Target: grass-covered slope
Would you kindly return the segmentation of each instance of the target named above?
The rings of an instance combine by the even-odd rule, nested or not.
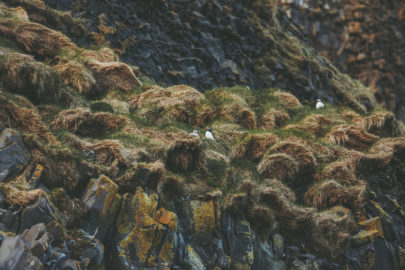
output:
[[[116,265],[132,267],[180,266],[183,270],[201,264],[210,269],[217,266],[226,269],[260,269],[265,257],[257,246],[272,242],[276,251],[275,235],[281,234],[287,246],[297,246],[304,253],[311,253],[343,266],[353,263],[344,256],[346,250],[354,250],[363,258],[360,245],[368,245],[377,237],[383,237],[397,249],[404,243],[397,229],[404,225],[400,210],[404,203],[405,138],[401,136],[404,129],[392,113],[379,109],[365,108],[348,88],[361,87],[361,95],[375,102],[367,88],[329,66],[334,73],[330,80],[341,94],[343,107],[326,103],[325,108],[317,110],[313,104],[304,104],[286,89],[268,88],[253,92],[245,87],[218,88],[202,93],[190,86],[180,85],[169,87],[143,83],[135,76],[136,68],[119,61],[117,56],[108,48],[93,50],[78,47],[62,33],[33,22],[22,8],[11,8],[0,3],[0,76],[2,83],[0,95],[0,129],[7,127],[18,130],[31,155],[31,161],[19,174],[10,176],[0,184],[0,190],[4,197],[1,208],[26,210],[42,198],[46,198],[54,211],[52,223],[46,221],[49,231],[61,230],[52,245],[76,250],[68,255],[79,262],[85,248],[97,238],[105,245],[105,259],[88,261],[91,267],[102,264],[110,268]],[[223,228],[227,222],[234,222],[235,228],[250,244],[241,244]],[[30,188],[29,177],[38,164],[43,166],[40,185]],[[271,259],[291,267],[291,254],[284,258],[284,247]],[[211,260],[212,245],[219,241],[228,243],[214,253],[222,260]],[[212,127],[216,141],[206,139],[203,132],[206,126]],[[380,217],[377,229],[368,224],[374,217]],[[294,57],[286,55],[286,60],[294,67]],[[299,46],[293,38],[288,46]],[[188,135],[196,129],[200,137]],[[391,208],[387,198],[397,204]],[[21,225],[13,233],[21,233]]]

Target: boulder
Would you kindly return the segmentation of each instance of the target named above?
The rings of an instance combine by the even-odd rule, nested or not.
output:
[[[66,259],[62,264],[61,269],[64,270],[81,270],[80,262],[72,259]]]
[[[87,260],[91,263],[93,264],[100,265],[103,260],[104,254],[104,245],[97,239],[95,239],[91,245],[90,245],[80,253],[80,257],[81,261],[83,261]]]
[[[123,269],[132,269],[132,267],[156,267],[159,265],[173,265],[177,253],[178,237],[176,233],[177,229],[177,215],[174,213],[163,208],[157,210],[158,198],[157,194],[146,194],[140,186],[133,195],[128,193],[124,195],[123,201],[117,224],[118,232],[116,237],[117,241],[116,260]]]
[[[119,206],[120,200],[120,196],[118,193],[118,186],[105,175],[101,175],[98,179],[92,179],[87,187],[82,199],[83,203],[88,207],[88,212],[86,217],[82,224],[82,228],[89,234],[96,234],[97,238],[103,241],[115,220]]]
[[[0,181],[3,181],[9,175],[15,174],[22,171],[22,170],[28,163],[30,159],[28,151],[24,145],[18,132],[12,129],[5,129],[2,133],[0,137]]]
[[[193,246],[188,245],[186,248],[185,259],[185,261],[189,266],[191,270],[205,270],[206,268],[203,263],[201,259],[197,253],[196,253],[192,247]]]
[[[33,255],[39,258],[40,258],[47,249],[50,238],[44,223],[40,223],[36,225],[35,225],[28,230],[28,229],[24,231],[21,235],[26,242],[28,247],[31,251]]]
[[[5,239],[0,247],[0,269],[15,270],[25,269],[28,270],[35,270],[46,269],[42,264],[38,258],[32,255],[24,240],[19,236],[14,237],[9,237]]]
[[[24,209],[21,215],[21,220],[19,230],[21,232],[32,227],[34,225],[39,223],[43,223],[47,224],[55,219],[55,212],[53,208],[48,200],[46,196],[40,196],[34,205],[29,206]]]
[[[18,226],[20,218],[17,211],[15,212],[9,209],[0,209],[0,224],[2,224],[6,230],[17,233],[18,229]]]

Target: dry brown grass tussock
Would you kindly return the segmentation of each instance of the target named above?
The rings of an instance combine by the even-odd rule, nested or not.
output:
[[[311,238],[312,246],[317,253],[331,258],[335,258],[341,255],[346,249],[349,243],[351,233],[353,233],[356,228],[355,222],[350,212],[350,210],[339,206],[338,206],[326,211],[314,213],[311,222]]]
[[[138,156],[138,152],[128,148],[124,148],[119,141],[115,140],[104,140],[94,144],[83,145],[83,150],[92,150],[96,155],[96,160],[103,163],[110,164],[115,160],[116,160],[121,164],[127,167],[131,166],[131,164],[135,161]]]
[[[281,181],[290,181],[295,178],[299,171],[299,165],[297,161],[289,155],[281,153],[273,154],[266,153],[262,159],[257,168],[259,173],[266,177],[275,178]]]
[[[296,201],[296,197],[294,192],[287,186],[280,181],[276,179],[267,179],[263,181],[263,183],[257,188],[259,189],[258,193],[263,195],[263,194],[271,192],[278,192],[280,196],[291,202],[295,202]]]
[[[124,126],[127,121],[127,119],[121,116],[103,112],[96,113],[92,114],[89,110],[81,108],[75,108],[77,109],[62,110],[58,115],[55,120],[51,123],[51,127],[58,129],[64,129],[77,134],[85,136],[92,136],[99,137],[109,132],[115,131]]]
[[[358,117],[354,122],[355,125],[360,127],[369,132],[382,136],[396,136],[395,123],[395,115],[391,112],[377,112],[365,117]]]
[[[279,98],[280,103],[288,108],[292,108],[301,107],[302,105],[298,99],[293,95],[289,93],[280,91],[276,91],[273,95]]]
[[[80,57],[86,60],[92,61],[105,62],[116,62],[120,61],[118,56],[111,48],[107,47],[104,47],[96,51],[92,50],[80,50]]]
[[[362,151],[366,150],[370,146],[378,139],[378,136],[373,135],[363,130],[359,127],[351,125],[339,125],[332,128],[325,137],[330,143],[338,144],[343,145],[351,149]]]
[[[326,163],[334,161],[338,156],[338,155],[333,147],[328,147],[319,143],[307,141],[305,143],[314,155],[318,163]]]
[[[271,108],[266,111],[263,114],[260,118],[259,125],[261,129],[268,130],[273,130],[278,128],[284,123],[290,120],[289,114],[285,112],[285,111],[273,108]]]
[[[15,102],[10,99],[6,98],[0,90],[0,122],[7,123],[7,127],[9,124],[11,128],[16,129],[22,132],[35,133],[40,137],[42,141],[54,145],[60,145],[60,143],[55,137],[49,130],[49,129],[42,120],[36,108],[28,100],[23,97],[19,96],[15,96],[16,101]]]
[[[287,239],[293,242],[298,242],[301,240],[306,240],[304,232],[310,231],[310,221],[315,210],[314,208],[300,207],[295,204],[288,199],[283,193],[276,189],[272,188],[259,189],[259,198],[260,202],[270,207],[274,210],[276,219],[279,225],[280,232],[287,237]]]
[[[0,6],[0,16],[6,18],[6,17],[11,15],[15,20],[24,22],[28,22],[29,20],[27,12],[21,7],[14,7]]]
[[[25,95],[31,100],[36,103],[58,99],[60,95],[60,88],[61,80],[59,74],[53,69],[46,65],[36,61],[30,56],[18,53],[7,53],[0,56],[0,77],[4,85],[9,91]]]
[[[193,138],[178,138],[173,141],[170,146],[167,152],[167,157],[166,164],[171,170],[183,172],[186,171],[200,170],[204,168],[204,164],[202,144],[201,140],[195,137]]]
[[[57,55],[58,52],[63,49],[71,49],[76,47],[71,41],[68,37],[57,31],[48,28],[40,24],[34,23],[21,22],[17,23],[15,21],[14,30],[6,23],[0,23],[0,32],[11,38],[17,42],[26,52],[42,57],[51,58]]]
[[[294,159],[298,165],[300,173],[313,173],[317,165],[317,162],[313,154],[309,148],[304,144],[292,140],[290,141],[281,141],[272,146],[268,151],[269,154],[273,154],[280,153],[288,155]]]
[[[45,195],[45,192],[41,189],[28,190],[23,190],[7,184],[0,184],[0,189],[5,196],[5,200],[10,204],[13,205],[17,205],[21,207],[25,207],[30,205],[36,202],[40,197]]]
[[[348,160],[340,160],[335,162],[334,162],[327,165],[320,174],[320,175],[316,177],[319,179],[333,179],[339,183],[341,184],[348,185],[352,185],[358,182],[358,181],[355,174],[355,168],[358,165],[354,166],[353,165],[349,164]]]
[[[239,124],[249,129],[254,129],[257,125],[257,120],[256,115],[253,110],[249,107],[250,101],[244,97],[232,92],[224,90],[215,90],[211,95],[215,92],[215,100],[223,100],[222,104],[216,106],[216,116],[223,119]]]
[[[306,192],[304,198],[306,202],[310,205],[320,209],[328,208],[337,205],[342,205],[349,208],[354,209],[358,208],[365,202],[367,194],[366,185],[364,182],[361,182],[355,186],[346,187],[333,180],[328,180],[321,182],[314,185]]]
[[[224,122],[220,121],[217,121],[212,124],[212,128],[215,132],[215,135],[216,139],[220,141],[227,142],[230,144],[234,143],[238,140],[245,136],[248,132],[242,130],[241,126],[237,124]]]
[[[288,129],[298,129],[307,132],[316,136],[319,136],[324,129],[329,126],[336,123],[343,123],[343,121],[331,119],[323,115],[319,114],[311,114],[305,118],[297,124],[291,124],[286,126],[285,128]]]
[[[129,101],[130,106],[137,111],[140,116],[150,119],[159,120],[176,120],[189,123],[196,122],[192,119],[193,115],[188,112],[196,109],[196,108],[204,98],[203,94],[202,94],[195,89],[191,87],[183,85],[177,85],[166,89],[156,86],[150,88],[141,94],[134,97]]]
[[[104,93],[111,89],[117,89],[125,92],[137,87],[141,85],[141,83],[135,75],[132,70],[127,64],[119,62],[107,62],[91,61],[87,61],[86,65],[93,73],[98,85],[99,92]]]
[[[73,61],[64,60],[60,60],[57,64],[52,66],[52,67],[58,71],[64,82],[66,84],[72,87],[76,90],[81,94],[89,95],[96,84],[96,81],[91,71],[90,71],[81,64],[77,62]]]
[[[250,134],[237,143],[232,147],[230,156],[235,159],[246,158],[250,160],[257,161],[262,157],[270,146],[277,142],[278,138],[276,135],[269,133],[259,133],[257,134]]]
[[[373,171],[385,168],[392,162],[405,160],[405,138],[401,137],[396,138],[385,138],[380,140],[372,146],[368,152],[364,155],[362,157],[359,162],[358,170],[364,170],[368,171],[373,170]],[[402,164],[397,164],[393,167],[400,166]],[[398,167],[394,169],[399,169]]]

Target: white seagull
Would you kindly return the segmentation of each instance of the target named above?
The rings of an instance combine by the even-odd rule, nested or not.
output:
[[[212,129],[209,127],[208,127],[204,130],[206,130],[205,136],[206,138],[211,140],[216,141],[216,140],[212,132]]]
[[[195,136],[199,138],[199,135],[197,130],[192,130],[194,131],[188,134],[191,136]]]
[[[316,109],[324,108],[324,105],[320,99],[317,99],[316,102],[317,102],[316,105]]]

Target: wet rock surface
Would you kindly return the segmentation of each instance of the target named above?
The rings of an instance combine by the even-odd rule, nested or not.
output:
[[[28,163],[30,159],[29,153],[27,149],[23,143],[19,134],[17,131],[10,129],[5,129],[0,136],[0,181],[3,181],[9,175],[15,174],[21,171]]]
[[[72,0],[62,1],[48,0],[44,2],[54,8],[68,10],[74,5],[73,15],[85,19],[93,34],[95,44],[107,42],[119,52],[123,60],[139,67],[144,74],[160,84],[166,85],[181,84],[191,85],[202,91],[221,86],[245,85],[255,89],[270,87],[279,87],[291,91],[303,102],[313,101],[318,97],[332,103],[342,102],[342,92],[347,88],[329,81],[336,74],[328,62],[318,56],[301,41],[290,47],[291,40],[303,37],[297,27],[282,13],[276,13],[275,4],[262,1],[235,1],[231,3],[224,1],[207,2],[203,1],[192,1],[186,2],[173,0],[145,2],[141,1],[113,1],[109,2],[89,1],[84,2]],[[368,109],[374,106],[364,97],[359,102]],[[277,36],[280,40],[276,42],[272,36]],[[291,63],[298,60],[298,67]],[[295,72],[297,68],[301,71],[299,75]]]
[[[294,22],[301,27],[311,45],[333,62],[340,70],[351,75],[370,87],[381,104],[385,107],[395,112],[398,118],[405,120],[404,94],[405,70],[405,53],[403,49],[405,45],[405,17],[403,16],[405,9],[404,3],[400,1],[379,1],[375,0],[367,1],[314,1],[310,0],[298,1],[278,0],[279,4],[289,15]]]

